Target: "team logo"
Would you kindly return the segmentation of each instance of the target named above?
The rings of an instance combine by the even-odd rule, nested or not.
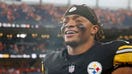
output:
[[[96,61],[91,62],[88,66],[87,69],[88,74],[101,74],[102,70],[102,67],[100,63]]]
[[[69,12],[72,12],[76,10],[78,8],[75,7],[73,7],[69,9]]]
[[[73,73],[75,70],[75,65],[70,65],[69,68],[69,73]]]

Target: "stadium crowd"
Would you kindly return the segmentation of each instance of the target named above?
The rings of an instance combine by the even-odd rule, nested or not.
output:
[[[0,3],[0,21],[1,23],[5,22],[14,23],[24,23],[33,24],[31,25],[36,24],[42,25],[47,24],[54,24],[58,25],[58,23],[60,20],[63,14],[67,7],[68,6],[56,6],[52,4],[38,5],[29,5],[25,3],[19,4],[20,5],[13,4],[9,5],[5,3]],[[108,27],[115,25],[131,25],[132,23],[131,18],[132,20],[132,12],[131,10],[119,9],[115,10],[109,9],[98,8],[94,8],[94,9],[97,14],[98,18],[99,18],[101,23],[107,25],[105,26],[110,26]]]
[[[30,44],[26,44],[28,43],[22,44],[12,43],[8,43],[0,42],[0,54],[28,54],[37,53],[35,54],[45,53],[46,51],[46,49],[45,44],[47,43]]]

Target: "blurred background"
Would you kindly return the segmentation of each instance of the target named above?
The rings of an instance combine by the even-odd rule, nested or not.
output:
[[[131,44],[132,42],[132,0],[108,0],[110,1],[104,0],[0,0],[0,74],[42,74],[43,69],[42,66],[43,64],[41,60],[45,57],[46,52],[55,51],[61,50],[64,46],[63,39],[60,32],[60,28],[62,24],[60,24],[61,18],[63,15],[65,11],[70,5],[77,4],[86,4],[95,10],[96,13],[99,20],[103,25],[105,35],[103,37],[105,38],[101,41],[103,42],[120,39],[130,41]]]

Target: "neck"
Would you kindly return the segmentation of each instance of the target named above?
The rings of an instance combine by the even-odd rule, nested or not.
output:
[[[68,50],[68,54],[71,55],[78,55],[84,53],[90,49],[94,44],[94,40],[91,40],[83,44],[79,45],[75,47],[67,46]]]

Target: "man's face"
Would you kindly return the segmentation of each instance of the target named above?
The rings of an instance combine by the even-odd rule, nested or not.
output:
[[[94,25],[88,20],[86,18],[82,16],[76,15],[70,15],[66,16],[63,20],[63,24],[62,29],[64,40],[67,45],[76,45],[81,44],[86,42],[90,39],[92,35],[92,31],[94,31],[92,29]],[[82,28],[81,28],[77,26],[82,26]]]

